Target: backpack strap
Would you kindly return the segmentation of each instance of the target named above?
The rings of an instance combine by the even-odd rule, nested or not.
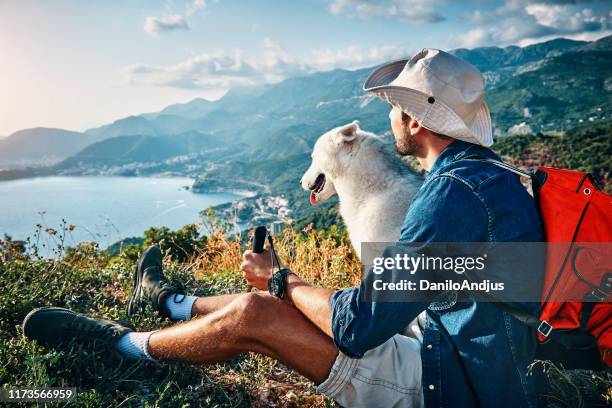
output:
[[[498,308],[509,314],[518,320],[530,327],[535,329],[539,333],[543,336],[547,338],[551,335],[553,329],[552,325],[545,321],[540,320],[539,318],[516,307],[503,301],[493,302]],[[496,296],[488,294],[492,297],[496,299]]]
[[[508,314],[529,327],[533,329],[542,336],[547,339],[552,339],[569,348],[582,347],[586,344],[592,344],[593,338],[589,333],[582,332],[577,335],[568,336],[566,332],[561,330],[554,330],[554,327],[547,320],[542,320],[537,316],[525,311],[517,306],[506,301],[497,295],[492,293],[483,293],[479,295],[494,305],[500,310]],[[465,275],[470,279],[470,275]]]
[[[531,181],[532,191],[532,196],[537,196],[539,193],[547,178],[547,173],[536,168],[528,169],[523,169],[505,162],[498,160],[475,155],[461,159],[464,160],[475,160],[487,162],[518,175],[518,176],[527,177]]]
[[[525,170],[510,164],[504,162],[499,160],[478,156],[474,156],[473,159],[488,162],[506,170],[510,171],[520,176],[531,178],[534,177],[535,172],[532,170]]]
[[[545,320],[541,320],[535,316],[524,311],[512,305],[501,301],[503,302],[494,302],[497,307],[521,322],[534,329],[545,338],[554,340],[569,349],[577,348],[582,349],[590,347],[593,343],[594,337],[590,334],[584,331],[574,331],[569,333],[563,330],[555,330],[551,324]]]

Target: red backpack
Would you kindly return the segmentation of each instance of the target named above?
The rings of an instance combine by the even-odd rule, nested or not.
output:
[[[484,159],[498,166],[531,179],[534,194],[543,222],[547,242],[552,243],[547,248],[545,272],[539,318],[528,314],[506,303],[497,304],[505,311],[537,330],[539,342],[537,355],[540,359],[561,362],[566,368],[603,369],[612,364],[612,197],[598,190],[593,179],[588,173],[545,167],[540,167],[534,171],[525,171],[505,163],[490,159]],[[582,299],[575,301],[563,301],[568,299]]]

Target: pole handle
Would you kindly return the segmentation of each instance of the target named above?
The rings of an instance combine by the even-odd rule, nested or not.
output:
[[[267,230],[265,226],[259,226],[255,228],[254,235],[252,241],[252,251],[255,253],[261,253],[264,249],[264,245],[267,234]]]

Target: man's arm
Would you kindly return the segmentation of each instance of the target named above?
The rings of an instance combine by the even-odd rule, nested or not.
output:
[[[360,302],[360,288],[351,288],[340,291],[334,291],[324,288],[311,286],[292,273],[287,276],[287,290],[285,300],[292,303],[302,314],[322,331],[333,339],[337,347],[345,354],[355,358],[361,357],[366,351],[383,343],[393,335],[401,331],[428,305],[424,302]],[[356,313],[357,307],[361,310],[360,315]]]
[[[285,301],[293,304],[303,315],[323,332],[333,338],[335,344],[342,352],[351,357],[359,358],[368,350],[381,344],[400,331],[425,308],[426,304],[419,302],[365,302],[360,299],[362,288],[350,288],[338,291],[312,286],[293,274],[288,274]],[[266,251],[256,254],[248,250],[243,254],[244,260],[240,268],[245,272],[247,282],[252,286],[265,291],[272,272],[270,253]]]
[[[331,325],[332,319],[332,315],[330,307],[330,299],[334,291],[324,288],[312,286],[302,280],[294,274],[289,274],[287,278],[287,289],[285,299],[296,307],[299,311],[322,331],[329,336],[333,338],[333,334]]]

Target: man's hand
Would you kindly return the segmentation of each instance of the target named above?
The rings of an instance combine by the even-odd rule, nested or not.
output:
[[[245,277],[249,285],[264,291],[268,289],[268,282],[272,274],[271,252],[267,249],[260,253],[255,253],[249,249],[243,253],[243,261],[240,268],[245,273]]]
[[[287,285],[284,300],[292,304],[299,310],[313,323],[329,336],[333,337],[331,326],[331,312],[329,304],[329,300],[334,291],[327,289],[314,287],[303,281],[296,274],[289,274],[287,277]],[[264,291],[268,289],[268,282],[272,274],[271,252],[267,249],[260,253],[255,253],[250,250],[243,252],[243,261],[241,265],[241,270],[245,272],[245,276],[249,285]],[[281,261],[280,269],[284,267]]]

